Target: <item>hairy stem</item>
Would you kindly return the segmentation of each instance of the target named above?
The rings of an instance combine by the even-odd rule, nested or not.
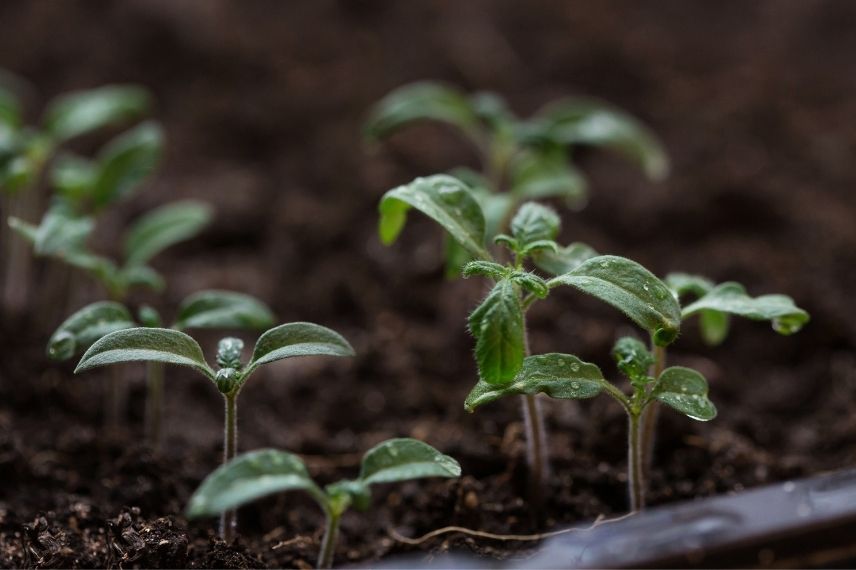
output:
[[[657,426],[660,412],[660,404],[656,401],[652,401],[645,409],[643,413],[641,427],[642,431],[641,440],[642,468],[647,478],[650,472],[653,461],[653,454],[655,442]],[[653,376],[656,380],[665,369],[666,359],[666,347],[654,346],[653,349],[655,360],[653,372]]]
[[[532,505],[536,507],[540,506],[543,500],[543,491],[549,476],[549,467],[546,430],[541,405],[536,395],[523,395],[522,400],[527,452],[529,498]],[[530,356],[530,351],[525,316],[524,317],[524,340],[525,356]]]
[[[237,439],[238,435],[237,426],[237,393],[224,395],[225,403],[224,455],[223,463],[225,464],[235,457],[237,450]],[[236,510],[230,510],[225,512],[221,515],[220,526],[220,530],[221,538],[229,544],[234,540],[236,531]]]
[[[147,366],[147,388],[146,411],[146,433],[149,444],[154,449],[158,449],[161,443],[163,408],[164,376],[164,367],[162,363],[156,362],[150,362]]]
[[[645,482],[642,461],[642,452],[640,437],[640,415],[631,411],[628,415],[629,419],[628,442],[628,482],[631,511],[635,512],[643,509],[645,505]]]
[[[339,526],[341,514],[329,511],[326,514],[326,525],[318,561],[317,568],[322,569],[330,569],[332,566],[336,545],[338,541]]]

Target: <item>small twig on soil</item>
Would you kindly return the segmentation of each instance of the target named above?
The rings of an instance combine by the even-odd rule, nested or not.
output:
[[[411,538],[402,535],[392,528],[388,529],[388,534],[397,541],[411,545],[418,545],[426,541],[441,535],[455,532],[481,538],[504,541],[535,541],[573,532],[589,531],[601,525],[620,521],[628,518],[636,514],[631,512],[616,518],[606,519],[604,515],[599,515],[595,521],[588,527],[576,527],[541,533],[521,535],[505,534],[497,534],[456,526],[447,526],[427,533],[417,538]]]

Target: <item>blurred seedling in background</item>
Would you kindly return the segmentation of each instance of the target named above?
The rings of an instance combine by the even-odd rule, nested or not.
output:
[[[415,208],[439,223],[475,260],[464,266],[464,276],[481,275],[491,278],[496,284],[469,317],[469,329],[476,340],[475,353],[480,380],[467,402],[471,410],[475,395],[483,392],[511,390],[513,386],[526,385],[527,389],[515,393],[523,395],[524,422],[526,428],[531,501],[538,503],[548,475],[546,432],[536,394],[542,392],[555,397],[569,397],[559,392],[553,393],[547,383],[542,391],[527,379],[560,374],[559,367],[530,355],[525,315],[534,302],[547,297],[551,289],[565,284],[593,296],[619,309],[651,335],[657,346],[666,346],[677,338],[681,321],[680,308],[666,285],[638,263],[618,256],[599,256],[589,247],[578,242],[564,247],[554,242],[560,230],[560,218],[551,208],[532,202],[523,203],[511,221],[511,234],[492,235],[493,241],[507,249],[513,260],[504,264],[497,261],[484,245],[486,225],[483,213],[469,186],[450,176],[436,174],[386,192],[380,204],[380,232],[386,241],[393,242],[405,225],[408,209]],[[558,276],[547,280],[526,269],[527,262]]]
[[[318,503],[325,515],[325,528],[317,568],[331,568],[338,538],[340,520],[344,512],[351,507],[364,511],[370,507],[372,485],[430,477],[457,478],[462,472],[457,461],[441,453],[431,446],[416,439],[402,438],[384,441],[369,451],[363,456],[359,478],[351,480],[342,480],[322,488],[313,481],[300,457],[290,453],[271,449],[249,452],[220,467],[207,477],[191,497],[187,510],[188,517],[193,518],[220,514],[270,494],[293,490],[304,490]]]
[[[47,353],[51,359],[64,361],[80,355],[97,340],[114,331],[138,327],[160,328],[163,321],[159,313],[151,306],[144,306],[139,309],[136,320],[125,305],[110,300],[87,305],[70,316],[57,328],[48,342]],[[248,295],[229,291],[207,290],[190,295],[179,304],[177,316],[170,328],[182,332],[192,329],[262,330],[272,327],[275,321],[272,311],[262,302]],[[162,362],[148,362],[147,371],[146,431],[149,442],[155,448],[160,445],[163,408],[164,375]]]
[[[178,330],[140,327],[114,331],[95,341],[83,355],[75,371],[77,373],[99,366],[139,361],[187,366],[200,373],[214,384],[223,396],[225,403],[224,464],[235,457],[237,449],[237,398],[244,385],[258,367],[284,358],[319,355],[340,356],[353,356],[354,352],[350,344],[335,331],[313,323],[298,322],[280,325],[265,332],[257,340],[250,361],[245,364],[241,360],[244,343],[240,339],[228,337],[219,341],[216,362],[219,369],[215,372],[206,362],[201,347],[193,338]],[[230,542],[235,532],[235,512],[226,512],[221,519],[221,536]]]
[[[487,92],[464,93],[451,86],[435,82],[418,82],[393,90],[375,105],[365,127],[366,136],[373,141],[385,138],[402,128],[420,121],[434,121],[450,125],[474,145],[480,158],[481,168],[479,172],[463,167],[449,172],[469,184],[483,212],[488,238],[506,230],[512,215],[523,201],[558,198],[575,210],[585,205],[588,192],[586,179],[573,163],[575,149],[582,146],[605,148],[639,166],[651,180],[659,181],[668,174],[669,162],[663,146],[649,129],[627,113],[605,102],[590,98],[570,97],[551,102],[526,119],[517,117],[499,95]],[[473,258],[471,252],[447,236],[446,257],[447,276],[457,276],[465,263]]]

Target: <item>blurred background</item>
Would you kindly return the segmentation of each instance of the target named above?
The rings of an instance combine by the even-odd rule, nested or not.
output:
[[[385,436],[419,436],[463,461],[470,488],[487,496],[506,483],[508,457],[520,459],[518,409],[508,401],[466,416],[461,405],[476,376],[464,317],[483,293],[483,283],[444,280],[440,234],[433,224],[414,214],[398,243],[387,249],[376,238],[377,201],[386,190],[414,178],[478,161],[472,150],[445,127],[426,124],[403,131],[382,145],[367,146],[361,131],[369,107],[393,88],[422,78],[447,81],[465,90],[495,90],[523,117],[561,95],[588,95],[608,100],[643,120],[662,138],[672,160],[672,175],[662,183],[650,183],[634,166],[602,151],[580,151],[576,161],[591,179],[591,202],[580,212],[563,211],[563,242],[582,240],[601,252],[632,257],[659,275],[680,270],[744,283],[751,294],[786,293],[812,314],[812,322],[795,337],[776,336],[765,323],[737,320],[725,346],[706,349],[691,325],[674,349],[674,360],[704,370],[722,415],[709,425],[669,419],[651,496],[656,502],[709,494],[848,465],[856,461],[856,301],[856,167],[856,3],[818,0],[701,3],[681,1],[352,1],[89,0],[0,3],[0,65],[32,82],[26,110],[34,120],[48,99],[65,91],[114,83],[137,83],[152,90],[168,146],[160,174],[100,225],[94,250],[116,252],[118,230],[135,215],[170,199],[192,197],[212,203],[217,218],[201,237],[171,249],[154,263],[170,282],[165,296],[148,300],[170,315],[179,299],[201,288],[228,288],[257,295],[272,306],[282,321],[309,320],[335,327],[352,341],[359,355],[352,363],[309,362],[280,364],[242,394],[242,449],[273,445],[312,455],[356,453]],[[154,484],[170,470],[160,463],[128,482],[117,467],[73,464],[94,445],[100,412],[91,400],[100,388],[92,378],[69,378],[72,367],[44,359],[44,342],[66,314],[58,310],[51,319],[5,315],[0,342],[14,358],[0,358],[0,467],[30,493],[26,500],[3,497],[18,525],[41,510],[70,508],[71,499],[50,492],[61,487],[102,507],[105,517],[132,503],[153,516],[167,514],[216,459],[221,419],[218,394],[184,371],[169,372],[167,453],[196,458],[169,491],[169,508]],[[577,494],[557,502],[554,521],[573,521],[623,509],[621,471],[622,412],[608,401],[549,405],[559,488],[573,480]],[[617,334],[632,330],[616,312],[569,292],[556,295],[531,315],[533,350],[573,352],[613,373],[608,352]],[[490,514],[463,513],[457,520],[488,528]],[[513,487],[495,500],[510,512],[517,492]],[[142,406],[132,398],[128,411],[138,424]],[[142,372],[129,369],[129,376],[142,395]],[[250,513],[258,528],[273,528],[261,513]],[[495,531],[527,526],[500,520]],[[210,354],[218,337],[202,335]],[[438,505],[435,519],[446,525],[446,512]]]

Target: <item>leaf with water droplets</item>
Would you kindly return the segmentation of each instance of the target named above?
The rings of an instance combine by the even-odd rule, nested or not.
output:
[[[550,274],[558,276],[569,272],[577,268],[584,262],[598,255],[594,249],[583,243],[579,242],[575,242],[563,247],[559,247],[555,251],[548,249],[543,249],[532,252],[532,259],[537,267]]]
[[[651,393],[651,397],[669,406],[693,419],[701,421],[709,421],[716,417],[717,411],[714,405],[708,398],[708,384],[703,375],[693,369],[676,366],[665,369],[657,380]]]
[[[567,354],[552,353],[526,357],[521,370],[511,383],[504,385],[496,385],[480,380],[470,393],[465,402],[465,410],[472,412],[476,408],[506,396],[512,395],[544,393],[553,398],[562,399],[583,399],[595,397],[604,389],[606,381],[597,365],[582,361],[578,357]]]
[[[326,509],[327,501],[323,491],[312,480],[302,460],[294,454],[272,449],[262,449],[237,456],[208,475],[191,497],[186,512],[188,518],[194,518],[215,515],[235,508],[267,495],[293,490],[305,490]]]
[[[598,298],[623,312],[632,320],[651,334],[656,344],[663,346],[670,344],[677,336],[680,328],[681,314],[679,305],[666,285],[649,271],[634,261],[616,256],[599,256],[587,260],[571,271],[552,279],[548,283],[551,287],[561,284],[569,285]]]
[[[150,97],[147,91],[139,87],[133,86],[110,85],[93,89],[71,92],[58,97],[50,102],[45,113],[45,130],[57,140],[62,141],[102,127],[130,120],[143,114],[150,107]]]
[[[753,297],[749,296],[743,286],[735,282],[727,282],[718,285],[702,297],[693,303],[683,308],[682,314],[685,319],[703,311],[718,311],[744,317],[754,320],[768,320],[772,322],[773,329],[780,334],[787,335],[798,332],[810,319],[808,313],[796,306],[790,297],[776,294]]]
[[[80,309],[70,316],[60,325],[49,339],[47,353],[50,358],[56,360],[66,360],[78,353],[89,348],[93,343],[107,334],[112,332],[137,326],[132,316],[126,307],[118,303],[112,302],[96,302]]]
[[[523,313],[515,287],[508,279],[497,283],[481,304],[469,316],[469,328],[476,340],[475,353],[481,379],[491,384],[502,384],[511,381],[518,373],[523,363],[524,353],[524,332]]]
[[[648,350],[644,343],[633,337],[622,337],[615,343],[612,353],[618,367],[621,372],[630,380],[634,387],[644,387],[651,380],[647,373],[655,361],[653,356]]]
[[[430,445],[415,439],[407,438],[398,438],[385,441],[368,451],[363,457],[359,479],[365,485],[393,482],[426,477],[440,477],[455,478],[460,476],[461,468],[456,460],[441,453]]]
[[[286,323],[263,333],[256,343],[252,357],[245,370],[245,377],[249,376],[258,366],[286,358],[301,356],[311,356],[320,355],[346,357],[354,355],[354,350],[345,338],[331,329],[317,324],[306,322]]]
[[[379,232],[382,241],[388,245],[395,241],[406,221],[407,212],[412,206],[437,222],[463,247],[477,259],[491,259],[484,247],[485,235],[485,221],[481,208],[469,189],[465,184],[454,178],[446,175],[435,175],[427,178],[417,178],[409,184],[398,187],[387,192],[382,199],[379,206],[380,215]]]
[[[245,294],[230,291],[212,290],[206,290],[194,294],[183,300],[180,306],[174,328],[181,330],[193,328],[252,329],[258,330],[270,327],[274,324],[274,316],[271,310],[265,304],[253,297]]]

